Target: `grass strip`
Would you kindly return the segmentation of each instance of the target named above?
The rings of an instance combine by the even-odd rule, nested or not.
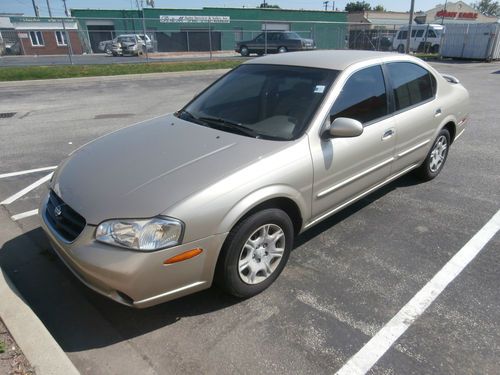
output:
[[[215,61],[179,62],[168,62],[129,64],[69,65],[41,66],[9,67],[0,68],[0,81],[14,81],[63,78],[86,77],[152,73],[167,72],[192,71],[214,69],[226,69],[233,68],[241,64],[241,61],[229,60],[219,60]]]

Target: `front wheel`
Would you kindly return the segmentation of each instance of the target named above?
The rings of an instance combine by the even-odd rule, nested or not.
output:
[[[450,132],[446,129],[442,129],[438,135],[432,147],[423,163],[416,171],[416,175],[421,179],[425,181],[428,181],[434,178],[439,174],[443,167],[447,158],[450,142]]]
[[[405,49],[404,45],[400,44],[397,49],[398,53],[405,53]]]
[[[240,52],[241,56],[245,57],[249,56],[249,50],[246,46],[242,46],[240,49]]]
[[[273,208],[264,210],[256,213],[243,220],[232,229],[227,238],[218,261],[216,280],[218,284],[230,294],[244,298],[253,296],[263,291],[275,281],[285,266],[292,248],[294,234],[293,225],[288,215],[282,210]]]
[[[278,48],[278,53],[284,53],[288,51],[286,47],[284,46],[282,46]]]

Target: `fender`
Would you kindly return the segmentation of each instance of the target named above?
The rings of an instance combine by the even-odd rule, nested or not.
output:
[[[286,198],[292,200],[299,208],[304,223],[309,219],[310,213],[307,208],[308,206],[303,196],[300,192],[288,185],[278,184],[264,187],[252,192],[237,202],[225,215],[218,228],[218,233],[223,233],[227,232],[247,213],[260,204],[275,198]]]

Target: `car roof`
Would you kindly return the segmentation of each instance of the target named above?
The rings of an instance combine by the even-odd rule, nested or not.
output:
[[[349,66],[361,62],[367,62],[371,60],[377,60],[388,58],[393,59],[399,57],[403,59],[408,60],[407,56],[396,53],[371,51],[353,50],[317,50],[313,51],[295,52],[269,55],[247,61],[245,64],[262,64],[285,65],[319,68],[337,70],[344,70]]]

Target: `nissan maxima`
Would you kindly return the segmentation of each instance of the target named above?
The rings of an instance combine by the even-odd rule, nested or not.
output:
[[[72,272],[85,284],[96,291],[125,305],[143,308],[205,289],[216,283],[230,294],[240,297],[250,297],[264,290],[275,281],[285,266],[297,235],[386,184],[411,171],[424,180],[432,180],[443,169],[451,146],[464,131],[468,118],[468,93],[455,77],[440,74],[425,62],[410,56],[381,52],[347,51],[314,51],[272,55],[248,61],[224,75],[176,112],[127,127],[97,139],[77,150],[59,165],[53,176],[48,194],[41,203],[40,213],[42,225],[56,252]]]

